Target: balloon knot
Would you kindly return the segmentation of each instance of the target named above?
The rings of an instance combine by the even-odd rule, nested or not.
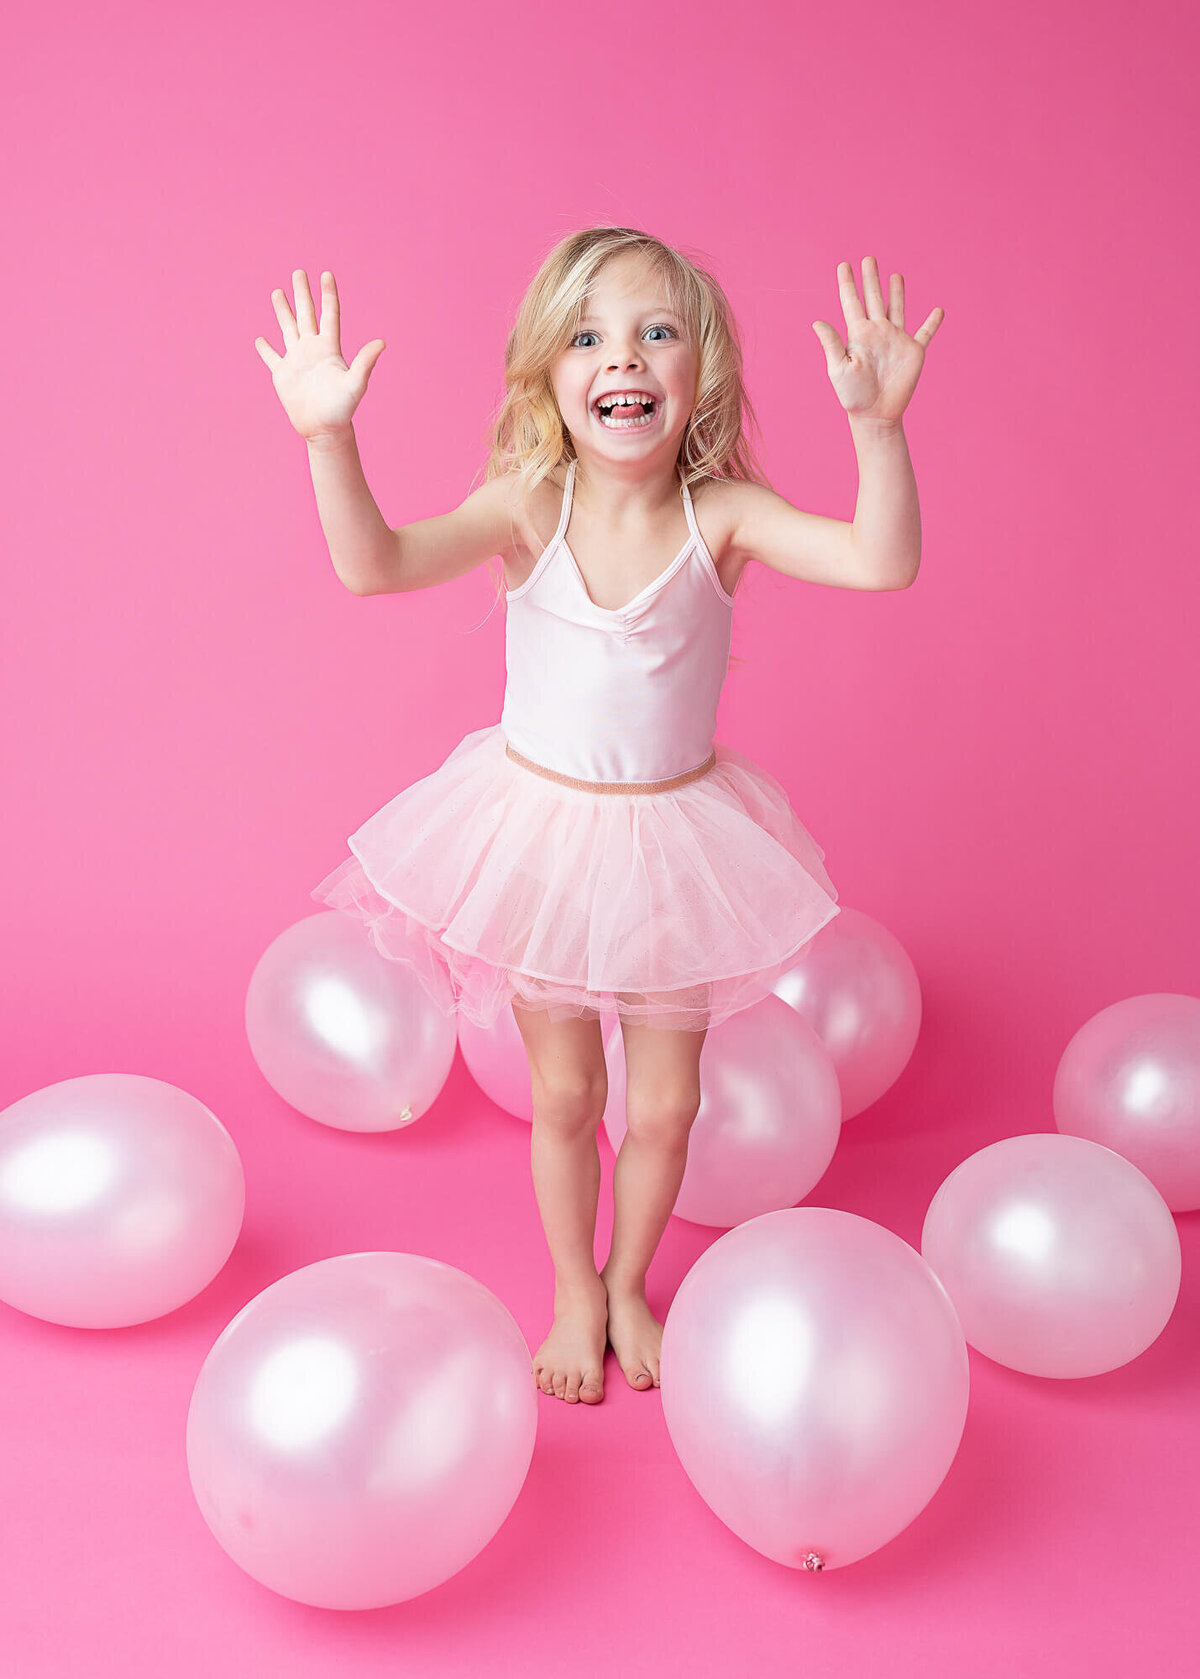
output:
[[[812,1571],[819,1571],[825,1569],[825,1563],[823,1557],[818,1553],[809,1551],[803,1558],[803,1566],[805,1570]]]

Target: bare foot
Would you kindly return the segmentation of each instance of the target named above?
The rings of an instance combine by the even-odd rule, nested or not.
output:
[[[630,1386],[642,1392],[660,1385],[660,1367],[662,1326],[650,1311],[643,1290],[624,1288],[605,1279],[608,1293],[608,1339]]]
[[[603,1364],[606,1345],[607,1291],[598,1275],[593,1284],[556,1289],[554,1321],[550,1332],[533,1358],[534,1383],[545,1393],[570,1402],[599,1403],[603,1397]]]

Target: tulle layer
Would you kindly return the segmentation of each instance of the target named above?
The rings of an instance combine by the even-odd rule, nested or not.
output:
[[[821,928],[838,913],[837,892],[824,867],[824,852],[801,823],[780,783],[743,753],[717,742],[715,766],[695,781],[658,793],[612,794],[568,787],[513,762],[498,723],[467,734],[433,773],[405,788],[349,837],[350,855],[311,891],[313,900],[362,919],[381,955],[410,964],[441,1009],[490,1027],[507,1004],[546,1011],[552,1021],[611,1013],[634,1023],[684,1030],[707,1029],[768,995]]]

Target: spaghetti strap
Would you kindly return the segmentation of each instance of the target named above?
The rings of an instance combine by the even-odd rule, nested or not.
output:
[[[680,467],[681,486],[686,516],[690,533],[695,543],[704,551],[705,545],[697,524],[691,495],[689,487],[683,476],[683,471]]]
[[[564,485],[559,518],[556,530],[550,540],[545,546],[525,580],[514,589],[505,589],[506,599],[511,603],[528,594],[543,574],[562,544],[570,514],[576,461],[572,460],[569,464]]]
[[[574,480],[577,461],[573,458],[569,463],[564,485],[559,522],[549,547],[554,547],[562,538],[565,533],[569,519],[572,501]]]

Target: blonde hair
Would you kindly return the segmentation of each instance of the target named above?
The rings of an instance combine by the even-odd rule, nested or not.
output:
[[[711,476],[768,484],[746,435],[747,424],[761,438],[761,430],[745,388],[740,335],[725,293],[713,274],[686,255],[646,232],[627,227],[602,225],[576,231],[555,244],[546,257],[522,297],[505,348],[505,392],[488,432],[489,456],[481,481],[516,471],[516,494],[524,497],[561,462],[575,457],[573,444],[554,397],[549,370],[576,334],[601,268],[611,258],[631,250],[642,256],[698,352],[697,400],[682,439],[678,463],[688,487]]]

